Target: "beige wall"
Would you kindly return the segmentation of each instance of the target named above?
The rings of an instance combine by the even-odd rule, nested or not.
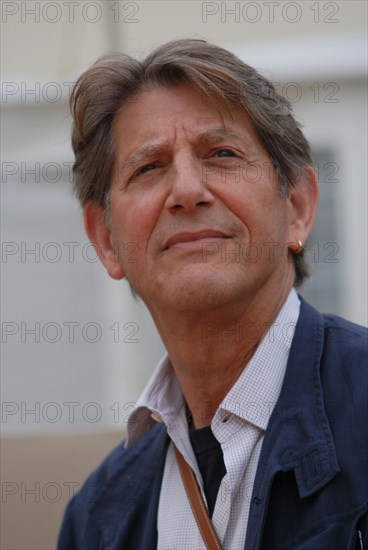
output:
[[[62,436],[11,438],[3,438],[1,444],[1,472],[2,488],[1,511],[1,550],[53,550],[56,546],[56,542],[65,507],[70,497],[81,485],[91,471],[99,464],[106,454],[118,444],[122,438],[122,434],[115,432],[98,432]]]
[[[39,1],[40,9],[35,9],[36,1],[24,1],[2,2],[3,30],[3,69],[3,77],[26,75],[52,78],[69,76],[86,64],[91,64],[103,51],[120,47],[129,52],[141,54],[165,41],[180,37],[197,37],[220,43],[240,42],[257,45],[266,40],[298,39],[305,36],[312,40],[320,35],[327,39],[332,36],[342,37],[346,33],[366,32],[367,4],[360,0],[339,0],[334,2],[320,1],[317,12],[314,1],[300,0],[293,2],[286,0],[263,2],[236,1],[160,0],[133,1],[103,0],[92,2],[85,0],[76,1],[73,8],[61,0],[57,2]],[[59,9],[54,8],[52,4],[59,4]]]

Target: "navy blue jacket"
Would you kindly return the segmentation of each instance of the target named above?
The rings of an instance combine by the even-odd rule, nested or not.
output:
[[[367,330],[335,316],[322,316],[303,301],[292,344],[282,390],[266,431],[252,494],[245,550],[368,550],[368,393]],[[157,543],[157,511],[166,452],[169,441],[164,425],[158,424],[141,440],[128,450],[121,443],[102,463],[68,505],[59,538],[58,550],[155,550]]]

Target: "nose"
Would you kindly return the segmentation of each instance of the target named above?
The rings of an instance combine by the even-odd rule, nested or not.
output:
[[[202,172],[202,164],[190,155],[181,158],[172,163],[172,167],[168,175],[169,179],[170,190],[165,203],[165,207],[171,212],[180,210],[189,212],[193,212],[198,206],[210,206],[214,201],[214,196],[208,187]]]

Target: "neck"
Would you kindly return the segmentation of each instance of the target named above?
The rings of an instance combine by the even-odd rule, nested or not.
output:
[[[167,350],[172,364],[192,416],[195,429],[209,425],[217,409],[252,357],[264,336],[282,308],[292,286],[291,280],[271,299],[261,293],[252,300],[229,305],[228,307],[197,312],[174,312],[171,316],[166,309],[165,314],[161,316],[158,311],[154,311],[154,319]]]

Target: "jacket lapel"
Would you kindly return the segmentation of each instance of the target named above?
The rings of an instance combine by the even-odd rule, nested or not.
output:
[[[157,536],[157,514],[161,483],[167,448],[169,441],[165,427],[161,424],[156,424],[142,440],[131,448],[123,451],[120,462],[111,476],[107,485],[103,488],[95,501],[91,512],[92,520],[98,523],[102,536],[104,550],[120,550],[124,548],[130,548],[150,550],[155,548]]]
[[[334,443],[325,410],[320,375],[320,369],[324,340],[324,329],[323,318],[318,312],[301,300],[301,309],[292,344],[284,380],[279,399],[271,416],[264,440],[253,489],[245,548],[258,549],[260,545],[272,479],[279,472],[294,471],[300,498],[304,498],[314,494],[327,484],[339,471],[338,463]]]

